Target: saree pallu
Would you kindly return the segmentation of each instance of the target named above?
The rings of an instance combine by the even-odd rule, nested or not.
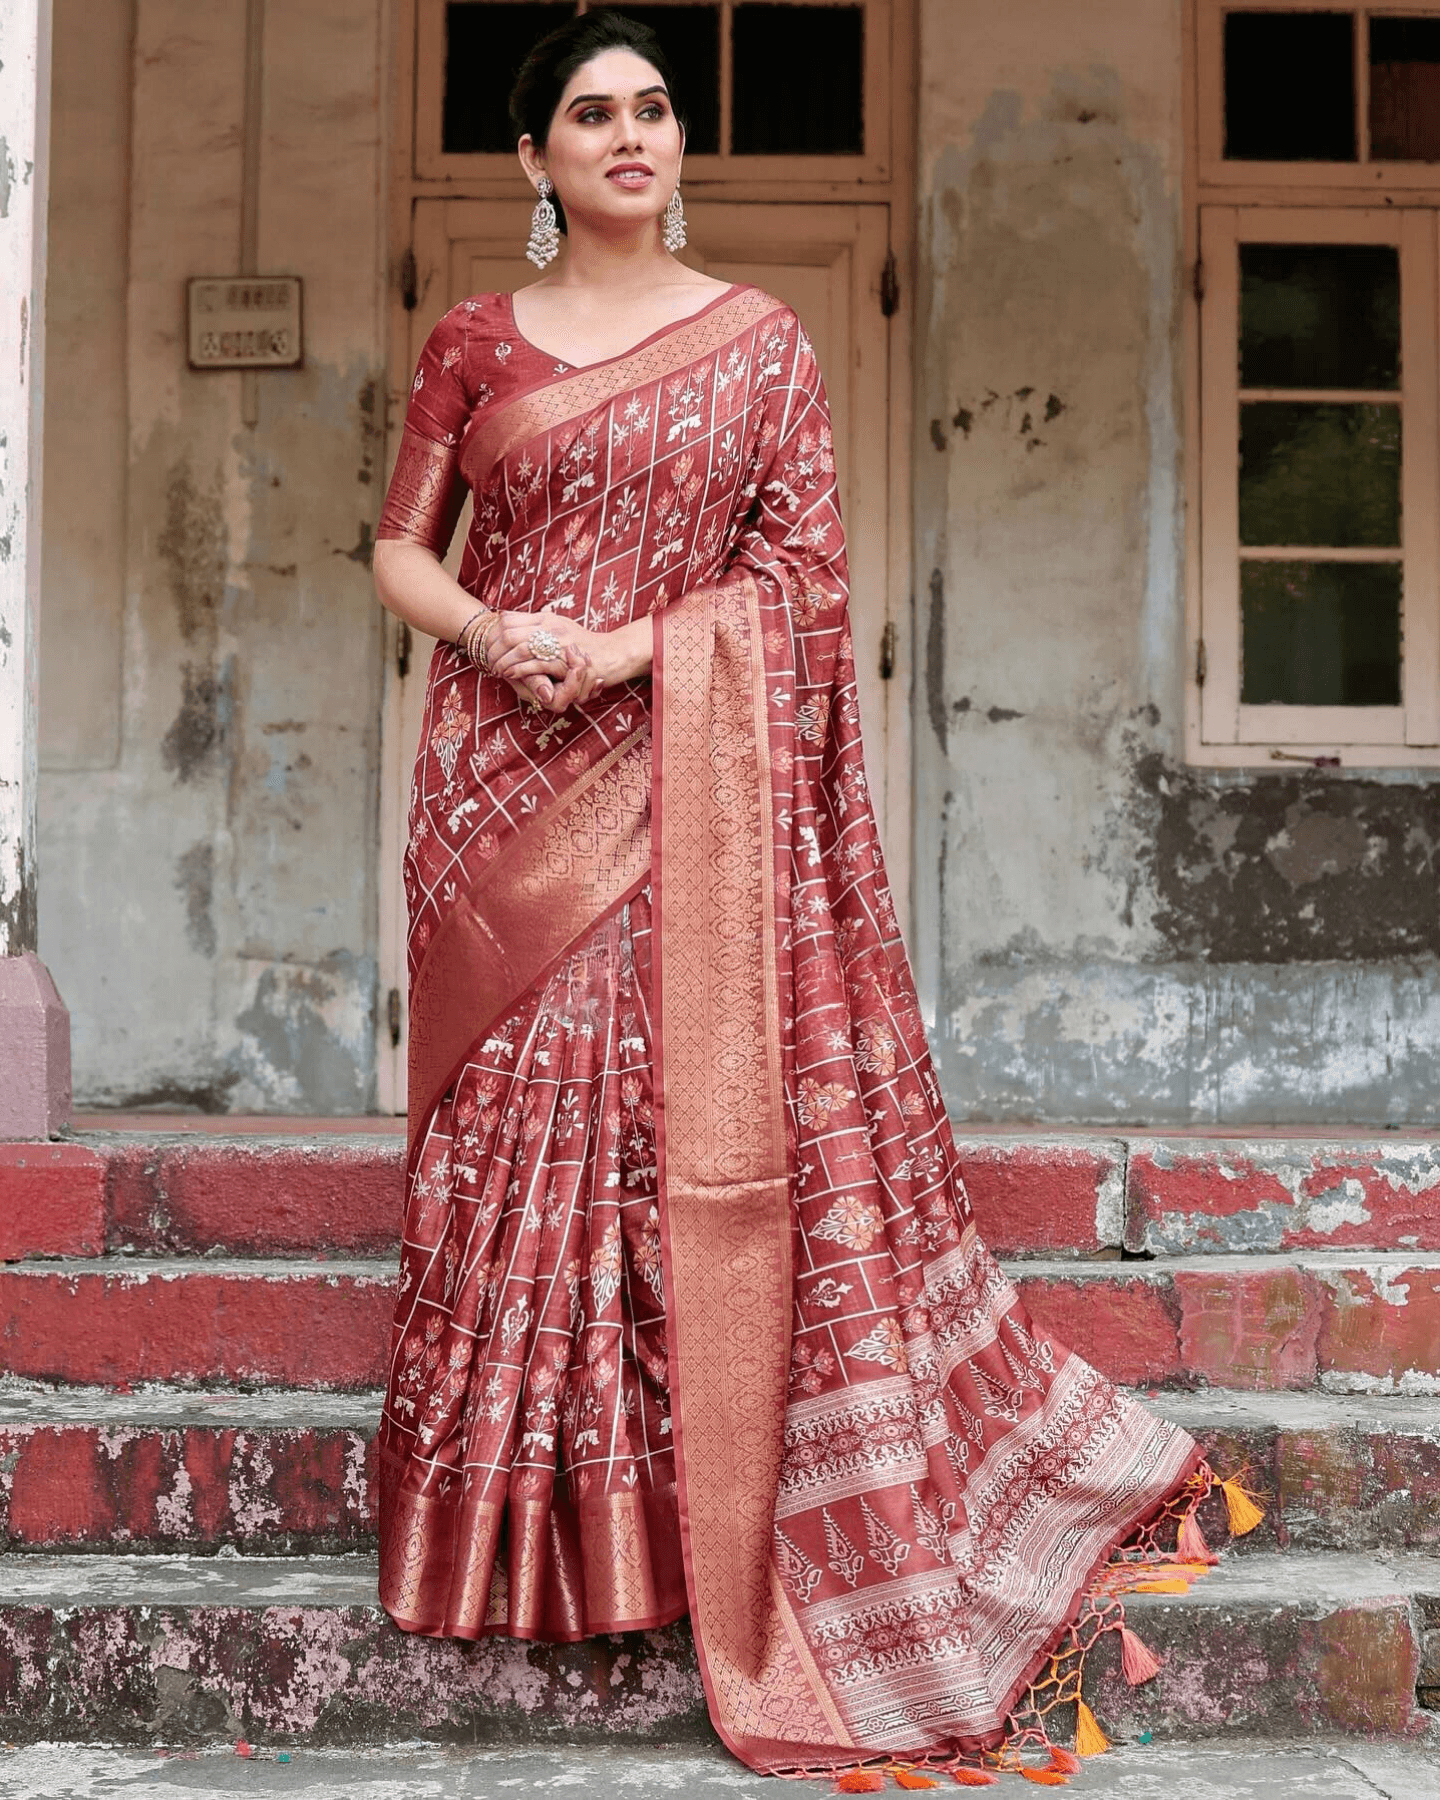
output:
[[[730,1748],[760,1771],[992,1747],[1110,1553],[1177,1490],[1200,1460],[1189,1437],[1135,1405],[1033,1321],[975,1232],[886,882],[861,752],[830,428],[814,353],[792,312],[745,287],[617,359],[583,370],[539,367],[498,296],[445,323],[426,348],[387,516],[391,533],[444,531],[464,484],[476,502],[461,580],[482,604],[567,610],[599,628],[653,615],[653,676],[557,719],[528,713],[445,646],[436,651],[405,868],[412,917],[411,1144],[401,1277],[382,1442],[382,1602],[404,1629],[473,1637],[488,1629],[552,1638],[662,1623],[690,1611],[713,1721]]]

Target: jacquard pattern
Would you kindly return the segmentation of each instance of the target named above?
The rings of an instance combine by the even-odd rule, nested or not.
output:
[[[974,1230],[885,875],[863,766],[830,422],[812,349],[793,313],[748,289],[600,370],[561,371],[508,332],[506,305],[482,295],[446,316],[422,356],[407,427],[444,450],[429,481],[470,483],[475,501],[460,580],[484,604],[565,613],[598,630],[656,614],[656,679],[548,720],[442,648],[433,662],[405,863],[414,970],[476,897],[497,956],[515,958],[527,921],[560,891],[576,894],[563,951],[503,1002],[461,982],[418,994],[422,1038],[453,994],[467,1039],[438,1096],[417,1102],[382,1453],[382,1594],[406,1628],[471,1636],[487,1628],[563,1637],[674,1618],[689,1596],[712,1713],[726,1741],[757,1769],[996,1745],[1012,1706],[1078,1615],[1093,1569],[1182,1483],[1199,1454],[1188,1438],[1119,1394],[1031,1319]],[[547,836],[653,730],[652,879],[604,910],[601,887],[579,893],[588,846],[633,874],[638,799]],[[492,900],[508,892],[517,910],[501,929]],[[651,891],[662,937],[651,969]]]

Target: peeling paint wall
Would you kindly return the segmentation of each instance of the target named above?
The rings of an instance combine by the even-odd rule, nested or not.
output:
[[[1199,771],[1183,764],[1182,48],[1180,0],[1037,1],[998,12],[973,0],[922,0],[916,402],[916,963],[948,1099],[957,1120],[1070,1122],[1409,1122],[1434,1119],[1440,1087],[1440,908],[1436,902],[1440,786],[1417,776]]]
[[[266,9],[259,221],[261,271],[301,275],[305,284],[305,367],[259,374],[259,426],[242,425],[238,374],[193,373],[186,367],[185,279],[239,269],[245,1],[133,0],[97,21],[84,0],[56,0],[55,139],[65,146],[53,185],[47,482],[41,817],[41,949],[71,1010],[77,1104],[193,1104],[208,1110],[348,1113],[373,1104],[375,853],[381,640],[366,556],[374,515],[381,358],[381,0],[292,0]]]

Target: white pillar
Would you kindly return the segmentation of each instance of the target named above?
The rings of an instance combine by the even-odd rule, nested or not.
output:
[[[41,1137],[64,1123],[69,1111],[69,1018],[38,956],[36,847],[38,647],[45,249],[49,128],[51,0],[0,0],[0,1137]]]

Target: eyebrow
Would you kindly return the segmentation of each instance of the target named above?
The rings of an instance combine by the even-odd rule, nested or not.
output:
[[[577,96],[567,107],[567,112],[580,105],[599,102],[612,103],[616,96],[609,94],[589,94]],[[668,97],[668,91],[663,84],[657,84],[639,91],[632,97],[638,99],[660,94]]]

